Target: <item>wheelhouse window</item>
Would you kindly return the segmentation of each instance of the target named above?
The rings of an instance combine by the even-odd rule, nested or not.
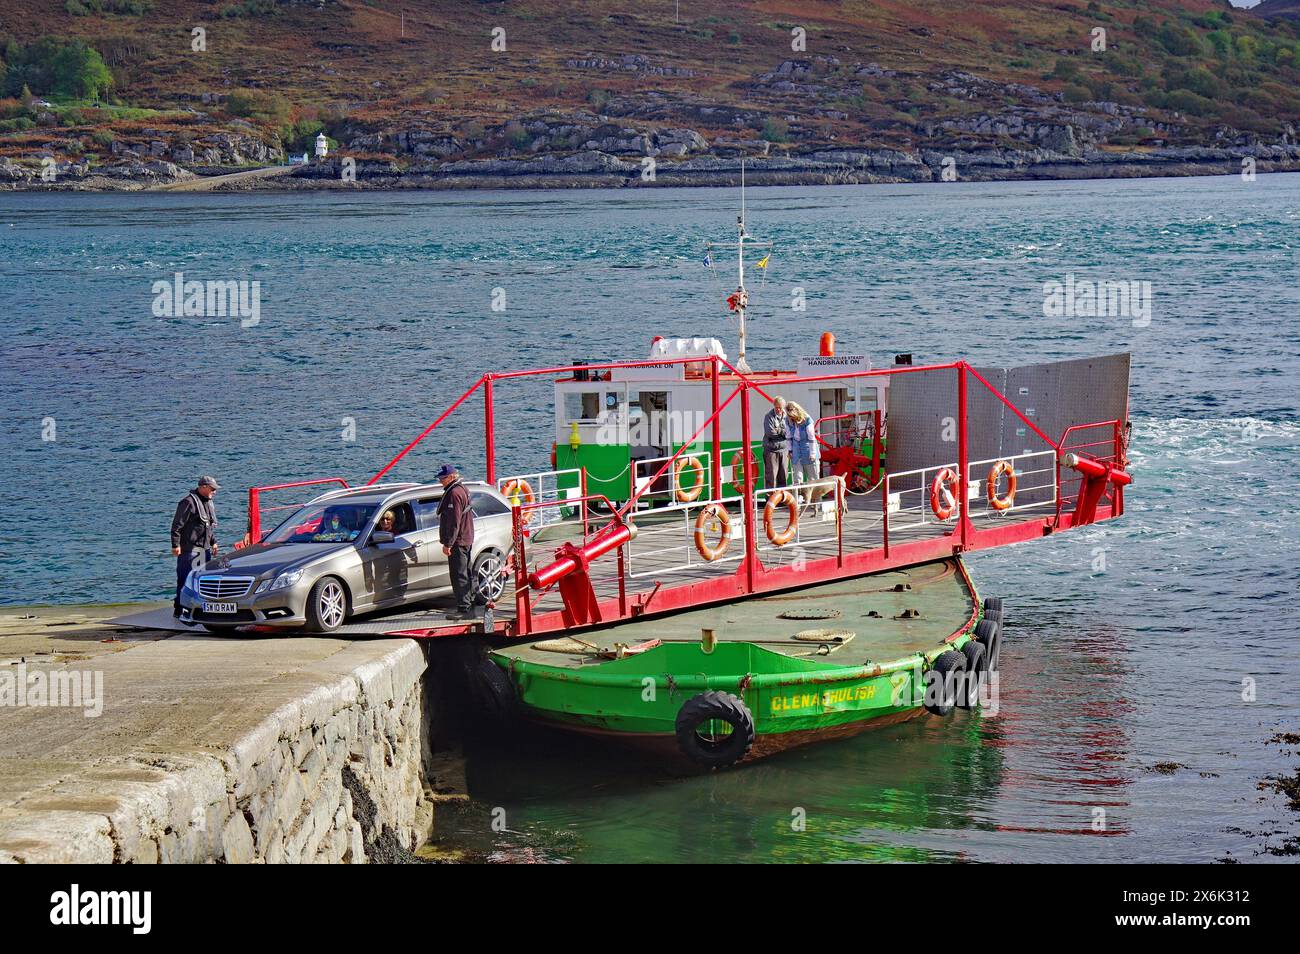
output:
[[[564,394],[564,412],[566,421],[591,422],[599,421],[605,414],[617,412],[619,404],[619,393],[613,390],[605,391],[594,391],[568,392]]]

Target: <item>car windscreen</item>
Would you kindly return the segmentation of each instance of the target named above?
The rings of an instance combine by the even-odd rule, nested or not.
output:
[[[266,544],[289,543],[336,543],[354,541],[367,526],[378,506],[377,502],[325,502],[305,506],[277,528],[263,540]]]

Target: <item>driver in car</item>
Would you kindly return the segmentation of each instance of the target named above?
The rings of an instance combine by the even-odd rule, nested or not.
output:
[[[393,510],[387,510],[381,517],[377,525],[377,530],[395,534],[395,516]]]
[[[331,510],[323,521],[315,536],[316,540],[320,542],[333,542],[351,539],[352,531],[338,510]]]

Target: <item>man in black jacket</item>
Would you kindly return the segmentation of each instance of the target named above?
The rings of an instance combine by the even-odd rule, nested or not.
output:
[[[180,500],[176,508],[170,531],[172,552],[176,559],[176,594],[174,600],[174,617],[181,614],[180,593],[188,574],[217,556],[218,548],[215,533],[216,519],[215,508],[212,498],[219,486],[214,477],[205,475],[199,479],[197,487]]]
[[[457,605],[457,609],[446,617],[459,620],[474,618],[473,607],[474,597],[471,576],[470,554],[474,538],[474,524],[470,495],[453,465],[443,464],[436,477],[446,490],[438,506],[440,542],[449,563],[451,581]]]

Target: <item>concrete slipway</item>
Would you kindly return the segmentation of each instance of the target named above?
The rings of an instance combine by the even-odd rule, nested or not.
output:
[[[0,613],[0,827],[0,862],[302,861],[351,862],[394,859],[418,847],[431,831],[433,808],[432,704],[424,649],[412,639],[236,638],[122,628],[109,622],[123,607],[55,607]],[[102,712],[94,691],[102,685]],[[73,685],[86,692],[77,700]]]

